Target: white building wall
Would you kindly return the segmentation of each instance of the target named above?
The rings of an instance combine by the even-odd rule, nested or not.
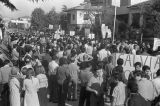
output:
[[[83,11],[77,11],[77,24],[84,24],[84,16],[85,12]]]

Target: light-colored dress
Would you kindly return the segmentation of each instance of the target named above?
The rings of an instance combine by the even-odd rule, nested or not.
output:
[[[10,91],[10,106],[20,106],[20,84],[18,80],[19,79],[13,78],[12,78],[9,83]]]
[[[23,84],[23,88],[25,91],[24,102],[24,106],[40,106],[38,97],[37,92],[39,88],[39,80],[36,78],[32,77],[31,79],[25,79]]]

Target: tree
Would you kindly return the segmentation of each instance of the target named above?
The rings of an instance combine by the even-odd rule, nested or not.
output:
[[[53,29],[56,29],[59,24],[60,20],[60,14],[57,13],[54,7],[45,15],[45,19],[46,25],[47,26],[50,24],[54,26],[55,28]]]
[[[159,37],[160,33],[160,0],[151,0],[150,3],[150,5],[145,5],[145,7],[143,11],[144,19],[145,21],[143,26],[144,28],[144,32],[149,35],[155,37]]]
[[[63,5],[62,10],[62,12],[64,12],[68,9],[66,5]]]
[[[16,6],[9,1],[11,0],[0,0],[1,3],[5,5],[5,6],[9,8],[13,11],[13,10],[17,10]],[[41,1],[39,0],[30,0],[28,1],[36,2]],[[44,1],[46,0],[41,0],[43,1]]]
[[[41,29],[45,26],[45,22],[44,17],[45,19],[45,14],[44,10],[41,9],[41,8],[37,8],[33,10],[35,11],[32,12],[31,19],[31,26],[38,28],[36,29]]]

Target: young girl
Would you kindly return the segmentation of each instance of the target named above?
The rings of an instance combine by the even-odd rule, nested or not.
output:
[[[39,105],[39,101],[38,97],[37,92],[39,88],[39,80],[38,79],[34,77],[34,72],[32,68],[30,68],[27,70],[26,77],[26,78],[23,83],[23,90],[25,90],[24,102],[24,106],[41,106]]]

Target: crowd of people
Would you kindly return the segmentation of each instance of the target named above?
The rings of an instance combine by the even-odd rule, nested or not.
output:
[[[118,41],[118,40],[113,43],[112,44],[110,39],[101,40],[89,39],[85,37],[77,36],[72,36],[66,35],[60,36],[57,40],[54,36],[48,35],[38,34],[24,35],[16,33],[8,33],[8,41],[1,41],[0,68],[0,98],[3,106],[46,106],[47,103],[50,102],[58,103],[58,106],[65,106],[66,101],[78,101],[78,106],[105,106],[105,102],[110,102],[112,106],[159,106],[160,102],[160,69],[156,72],[157,77],[155,79],[151,79],[150,75],[151,73],[150,67],[146,65],[142,66],[143,65],[139,62],[134,63],[135,69],[130,74],[127,79],[124,73],[123,66],[124,60],[121,58],[117,59],[117,66],[113,65],[113,53],[123,53],[137,55],[145,55],[150,56],[155,55],[152,51],[152,45],[149,43],[140,43],[136,41],[127,41],[129,40]]]

